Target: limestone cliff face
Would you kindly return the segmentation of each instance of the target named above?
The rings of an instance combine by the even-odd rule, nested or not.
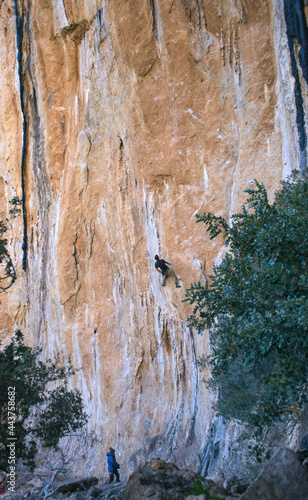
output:
[[[298,15],[307,28],[303,1],[294,15],[289,1],[269,0],[87,0],[0,0],[1,75],[0,80],[0,167],[1,217],[6,217],[9,199],[17,195],[23,200],[22,215],[14,220],[8,241],[18,272],[18,281],[1,300],[1,336],[7,338],[17,326],[24,331],[29,342],[42,346],[47,358],[58,352],[64,361],[70,353],[74,366],[81,368],[74,382],[82,391],[89,414],[92,440],[72,444],[88,450],[80,466],[97,473],[105,471],[101,459],[110,445],[116,448],[125,474],[146,457],[159,456],[196,469],[202,462],[209,438],[213,397],[207,393],[195,362],[208,348],[206,335],[198,337],[185,325],[190,309],[184,302],[185,290],[193,280],[205,280],[221,250],[222,241],[210,242],[201,226],[195,224],[195,213],[209,210],[228,218],[245,201],[243,190],[252,186],[254,178],[265,183],[272,195],[281,179],[294,168],[305,168],[307,138],[307,84],[301,64],[300,50],[303,44],[285,17]],[[179,290],[169,280],[163,289],[153,263],[156,252],[171,263],[183,284]],[[293,57],[289,41],[293,40]]]

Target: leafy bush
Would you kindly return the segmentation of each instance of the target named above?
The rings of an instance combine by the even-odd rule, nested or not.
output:
[[[57,447],[60,438],[84,426],[87,421],[87,417],[84,411],[81,395],[78,390],[67,391],[67,381],[74,373],[70,363],[67,369],[61,367],[59,361],[51,362],[50,360],[45,363],[39,360],[41,349],[28,347],[24,344],[22,332],[17,331],[9,344],[0,351],[0,467],[6,467],[9,454],[8,444],[12,443],[12,437],[16,438],[15,445],[16,459],[23,459],[24,463],[33,468],[35,456],[37,452],[37,443],[39,439],[44,447]],[[56,389],[50,387],[57,385]]]
[[[212,353],[205,361],[211,366],[212,379],[211,384],[219,392],[218,409],[225,417],[238,419],[256,426],[270,425],[275,421],[279,421],[284,415],[299,414],[308,398],[308,300],[308,184],[306,175],[295,174],[283,182],[272,206],[268,200],[267,191],[263,185],[256,182],[256,188],[247,190],[249,197],[241,212],[233,215],[231,226],[222,218],[209,213],[197,214],[197,222],[204,222],[212,239],[222,232],[225,238],[226,253],[220,265],[214,267],[211,286],[206,290],[199,281],[186,290],[186,300],[194,305],[193,315],[189,319],[189,324],[200,332],[209,328]]]

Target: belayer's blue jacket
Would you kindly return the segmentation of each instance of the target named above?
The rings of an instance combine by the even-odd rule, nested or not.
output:
[[[116,462],[114,454],[112,454],[109,452],[106,454],[107,458],[108,470],[110,473],[114,472],[119,468],[119,464]]]

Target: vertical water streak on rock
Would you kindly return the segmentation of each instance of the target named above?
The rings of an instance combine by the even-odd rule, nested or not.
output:
[[[220,416],[218,417],[214,417],[211,422],[210,429],[210,434],[203,451],[201,456],[200,463],[198,470],[198,474],[207,477],[211,475],[219,459],[220,451],[223,447],[223,443],[226,435],[228,423],[226,419]]]
[[[304,79],[308,84],[308,31],[304,9],[302,0],[284,0],[284,12],[287,29],[287,36],[291,62],[292,74],[295,80],[294,91],[296,106],[297,119],[296,117],[299,138],[300,152],[300,160],[301,170],[306,170],[307,166],[307,134],[305,124],[305,114],[298,68],[295,54],[294,39],[295,37],[301,46],[298,56],[302,70]]]
[[[21,181],[22,203],[23,227],[23,238],[22,249],[23,253],[22,262],[22,269],[26,271],[27,265],[27,235],[26,212],[26,207],[24,169],[24,165],[27,137],[27,123],[25,114],[24,93],[24,87],[22,81],[22,47],[24,31],[23,32],[24,15],[19,13],[17,2],[19,0],[15,0],[14,5],[15,11],[16,33],[17,55],[18,72],[19,80],[20,102],[22,117],[22,132],[23,136],[22,139],[21,162]]]
[[[198,360],[196,352],[196,348],[192,329],[189,327],[187,327],[187,334],[189,334],[189,340],[191,347],[191,362],[195,367],[194,371],[195,377],[194,383],[195,387],[194,396],[192,403],[193,408],[193,412],[190,421],[190,427],[188,437],[188,442],[191,446],[193,443],[195,438],[195,434],[196,424],[198,416],[198,406],[199,386],[200,382],[199,377],[199,368],[197,365],[197,360]],[[182,330],[184,334],[185,325],[183,321],[182,326]]]

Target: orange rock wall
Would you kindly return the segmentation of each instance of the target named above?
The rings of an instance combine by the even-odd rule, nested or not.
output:
[[[199,337],[185,324],[191,308],[182,301],[192,280],[205,280],[221,250],[222,241],[209,241],[202,226],[195,224],[195,213],[208,210],[229,218],[246,199],[243,190],[252,186],[255,178],[265,183],[272,197],[281,179],[300,164],[293,87],[281,1],[267,0],[20,0],[0,0],[1,73],[0,78],[0,208],[2,218],[8,213],[8,200],[17,195],[24,200],[23,215],[14,219],[8,240],[18,273],[17,282],[1,300],[1,334],[6,340],[18,326],[25,332],[28,342],[42,346],[47,358],[58,352],[63,360],[71,353],[74,366],[81,368],[74,382],[82,391],[90,418],[91,447],[87,438],[75,447],[88,450],[78,467],[103,475],[106,447],[115,446],[125,476],[137,464],[152,456],[175,460],[179,466],[198,467],[209,436],[213,397],[207,393],[195,360],[208,349],[206,335]],[[181,281],[182,289],[176,289],[170,278],[163,289],[153,263],[156,252],[172,264]]]

